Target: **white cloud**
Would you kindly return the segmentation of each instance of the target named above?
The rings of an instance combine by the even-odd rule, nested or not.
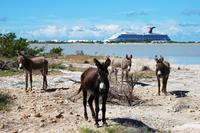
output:
[[[194,26],[192,27],[184,26],[180,25],[180,23],[174,20],[165,20],[167,21],[151,22],[140,22],[122,21],[111,23],[113,22],[107,23],[109,22],[99,23],[93,24],[92,22],[84,23],[80,23],[68,25],[68,29],[65,24],[57,24],[47,25],[41,28],[28,32],[28,38],[37,39],[44,39],[42,38],[49,39],[66,39],[64,40],[71,39],[86,39],[103,40],[109,38],[115,34],[125,32],[136,33],[140,34],[147,33],[148,29],[148,27],[152,26],[156,27],[153,32],[155,33],[164,34],[168,34],[174,40],[178,40],[179,36],[184,38],[185,37],[195,35],[200,32],[200,29]]]
[[[28,32],[29,35],[36,36],[65,36],[67,32],[67,30],[66,26],[61,27],[60,25],[60,27],[55,25],[48,25],[44,27],[37,30],[32,31]]]

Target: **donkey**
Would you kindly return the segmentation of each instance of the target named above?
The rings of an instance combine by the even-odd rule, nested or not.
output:
[[[111,69],[109,77],[110,80],[113,72],[115,75],[115,79],[117,83],[117,77],[118,69],[121,69],[122,73],[121,78],[122,78],[122,82],[123,82],[124,74],[127,81],[128,77],[128,74],[130,71],[132,63],[132,55],[130,55],[130,58],[127,54],[125,58],[121,60],[121,59],[119,60],[113,59],[111,63]]]
[[[164,59],[161,55],[159,59],[156,55],[155,57],[156,65],[156,75],[158,83],[158,95],[160,95],[160,78],[162,78],[162,92],[166,95],[167,95],[166,86],[167,88],[167,83],[170,72],[170,63],[166,61],[164,61]]]
[[[25,89],[27,92],[28,84],[28,73],[30,77],[30,87],[32,91],[32,71],[35,70],[40,70],[42,74],[43,78],[43,89],[46,89],[47,87],[47,79],[46,75],[48,74],[48,62],[43,56],[39,57],[27,58],[29,57],[25,56],[23,52],[18,52],[18,59],[17,57],[19,64],[19,69],[24,69],[25,71],[25,83],[26,81]]]
[[[107,125],[106,118],[105,119],[106,107],[106,103],[108,95],[110,84],[109,85],[108,74],[109,74],[108,69],[109,66],[111,61],[108,57],[105,62],[106,63],[101,63],[96,59],[94,59],[94,62],[97,67],[98,68],[93,68],[91,67],[84,71],[81,76],[81,85],[79,90],[78,93],[79,94],[82,89],[83,95],[84,114],[84,118],[87,120],[88,120],[87,109],[86,110],[87,98],[87,94],[89,94],[88,104],[89,104],[92,115],[92,116],[95,120],[95,124],[98,128],[99,126],[98,122],[99,104],[99,97],[101,94],[102,98],[102,119],[103,125]],[[93,100],[95,100],[95,110],[94,112],[93,104]]]

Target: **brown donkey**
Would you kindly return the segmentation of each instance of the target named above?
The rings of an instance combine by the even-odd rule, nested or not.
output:
[[[162,92],[166,95],[167,95],[166,86],[167,88],[167,83],[170,72],[170,63],[166,61],[163,60],[165,59],[161,56],[160,56],[159,60],[157,56],[155,56],[156,66],[156,73],[158,84],[158,95],[160,95],[160,78],[162,78]]]
[[[122,59],[118,60],[117,59],[113,59],[111,63],[111,69],[109,77],[110,80],[113,72],[115,75],[115,79],[117,82],[117,78],[118,68],[121,69],[122,73],[121,77],[123,82],[124,77],[124,75],[127,81],[129,71],[130,71],[132,63],[132,55],[130,55],[130,58],[127,54],[126,57]]]
[[[106,108],[106,104],[109,88],[110,87],[108,77],[109,72],[108,71],[108,66],[109,66],[111,61],[110,60],[108,57],[107,60],[106,59],[105,63],[101,63],[96,59],[94,59],[94,62],[97,67],[98,68],[89,68],[82,73],[81,78],[81,85],[79,90],[78,92],[79,94],[82,89],[83,95],[84,114],[85,119],[87,120],[88,118],[86,106],[87,102],[87,94],[89,94],[89,98],[88,101],[92,115],[95,120],[95,124],[98,128],[99,124],[98,123],[99,103],[99,97],[101,94],[102,98],[102,119],[103,125],[107,125],[105,116]],[[93,100],[95,100],[95,110],[94,112],[93,104]]]
[[[37,57],[29,58],[26,56],[25,56],[23,52],[18,52],[18,59],[19,65],[19,69],[24,69],[25,71],[25,80],[26,84],[25,86],[25,90],[27,90],[28,86],[28,73],[30,77],[30,87],[32,91],[32,71],[35,70],[40,70],[43,76],[43,89],[46,89],[47,87],[47,79],[46,75],[48,74],[48,62],[45,58],[41,56],[42,57]]]

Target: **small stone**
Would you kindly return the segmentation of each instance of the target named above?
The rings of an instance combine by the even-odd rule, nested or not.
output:
[[[51,121],[51,123],[57,123],[57,120],[52,118]]]
[[[73,112],[70,112],[70,115],[73,115]]]
[[[195,112],[195,110],[191,109],[190,108],[189,112]]]
[[[40,127],[44,127],[46,125],[44,123],[40,123]]]
[[[65,112],[61,112],[57,114],[56,117],[57,118],[63,118],[63,113]]]
[[[41,119],[41,122],[45,122],[45,119]]]
[[[22,114],[21,120],[22,119],[26,119],[30,117],[32,115],[26,113]]]
[[[38,113],[33,116],[35,117],[39,117],[43,116],[39,113]]]
[[[6,127],[4,126],[6,125],[2,124],[0,125],[0,129],[2,129]]]
[[[19,133],[17,132],[19,131],[15,130],[10,133]]]

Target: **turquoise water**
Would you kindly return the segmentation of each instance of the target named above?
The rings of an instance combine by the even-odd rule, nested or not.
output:
[[[57,47],[59,46],[64,49],[63,53],[67,55],[70,54],[74,54],[78,51],[83,51],[84,54],[93,55],[117,56],[123,57],[127,54],[131,54],[136,57],[153,59],[155,55],[162,55],[164,56],[166,60],[170,61],[171,63],[182,64],[200,64],[200,45],[196,44],[31,44],[32,47],[45,47],[45,52],[49,52],[53,47]]]

